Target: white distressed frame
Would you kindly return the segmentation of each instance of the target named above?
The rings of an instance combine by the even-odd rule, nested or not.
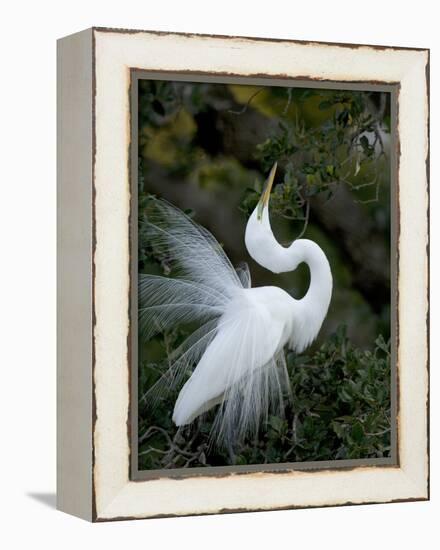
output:
[[[92,42],[94,104],[93,225],[94,245],[92,278],[94,323],[93,350],[94,421],[91,425],[93,456],[93,476],[74,508],[69,503],[70,486],[75,482],[73,478],[66,485],[63,509],[94,520],[216,513],[223,511],[257,510],[420,499],[429,498],[428,431],[427,407],[428,399],[428,254],[428,105],[427,72],[430,54],[427,50],[402,49],[208,36],[92,29],[85,37]],[[299,78],[307,77],[322,80],[399,83],[398,109],[400,154],[398,159],[399,237],[398,295],[399,335],[397,358],[399,369],[398,466],[359,467],[354,469],[235,474],[222,477],[199,476],[176,480],[168,477],[134,482],[129,479],[129,365],[128,348],[130,275],[129,271],[130,159],[129,89],[131,68],[172,72],[192,72]],[[61,467],[60,480],[70,476]],[[94,504],[85,511],[87,499]]]

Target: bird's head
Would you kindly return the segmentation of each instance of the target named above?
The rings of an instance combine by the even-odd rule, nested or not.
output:
[[[258,204],[252,213],[247,223],[245,235],[245,245],[251,257],[262,266],[275,272],[279,272],[280,267],[273,257],[278,254],[280,249],[282,248],[276,240],[271,227],[269,213],[269,208],[270,196],[275,177],[277,167],[277,163],[275,162],[264,185],[262,193]]]
[[[272,233],[269,215],[269,202],[277,168],[277,162],[275,162],[271,169],[269,174],[263,186],[263,190],[258,203],[251,215],[248,221],[246,229],[246,238],[253,235],[258,236],[264,236],[268,232]]]
[[[277,168],[277,162],[275,162],[271,169],[268,177],[264,185],[262,194],[260,198],[259,202],[253,214],[255,214],[259,222],[263,224],[268,220],[268,212],[270,197],[271,192]]]
[[[277,163],[275,163],[272,168],[266,181],[258,204],[252,213],[247,224],[245,234],[245,243],[248,253],[258,264],[274,273],[281,273],[295,270],[301,262],[306,262],[310,265],[315,263],[318,257],[318,263],[330,272],[328,261],[320,247],[313,241],[301,237],[296,239],[288,246],[283,246],[277,241],[271,228],[269,212],[270,195],[276,173]]]

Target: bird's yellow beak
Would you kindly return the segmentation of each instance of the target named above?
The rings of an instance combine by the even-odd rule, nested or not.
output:
[[[263,191],[260,200],[258,204],[257,216],[258,220],[261,220],[264,207],[268,204],[273,183],[277,167],[277,162],[275,162],[273,166],[265,183]]]

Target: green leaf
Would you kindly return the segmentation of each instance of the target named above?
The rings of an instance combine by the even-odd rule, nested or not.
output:
[[[332,165],[327,165],[326,168],[326,173],[330,175],[334,175],[335,167]]]
[[[364,436],[364,430],[362,425],[360,422],[356,422],[353,426],[351,430],[351,436],[356,443],[360,443],[363,440]]]
[[[386,343],[382,335],[379,335],[375,342],[376,346],[387,354],[391,353],[390,352],[390,342]]]
[[[353,398],[351,394],[344,388],[343,388],[339,390],[339,395],[342,401],[349,403],[351,402]]]

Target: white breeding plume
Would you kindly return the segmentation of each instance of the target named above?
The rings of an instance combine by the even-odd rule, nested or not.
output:
[[[284,397],[290,391],[284,353],[285,346],[300,353],[316,338],[327,312],[332,292],[332,278],[329,263],[322,249],[311,240],[298,239],[288,247],[281,246],[276,240],[270,226],[268,206],[277,164],[271,170],[261,199],[246,226],[245,243],[250,256],[262,266],[275,273],[294,271],[302,261],[308,264],[311,276],[309,289],[302,299],[296,300],[283,290],[273,286],[252,288],[249,270],[245,263],[236,270],[213,235],[195,223],[181,211],[164,201],[155,199],[145,229],[154,249],[173,263],[173,278],[141,274],[139,281],[139,317],[141,333],[147,338],[180,325],[197,322],[199,326],[172,355],[170,368],[146,396],[152,403],[164,387],[179,387],[185,381],[174,407],[173,420],[177,426],[186,425],[213,407],[219,405],[212,434],[219,443],[229,445],[258,430],[259,424],[269,413],[282,414]]]

